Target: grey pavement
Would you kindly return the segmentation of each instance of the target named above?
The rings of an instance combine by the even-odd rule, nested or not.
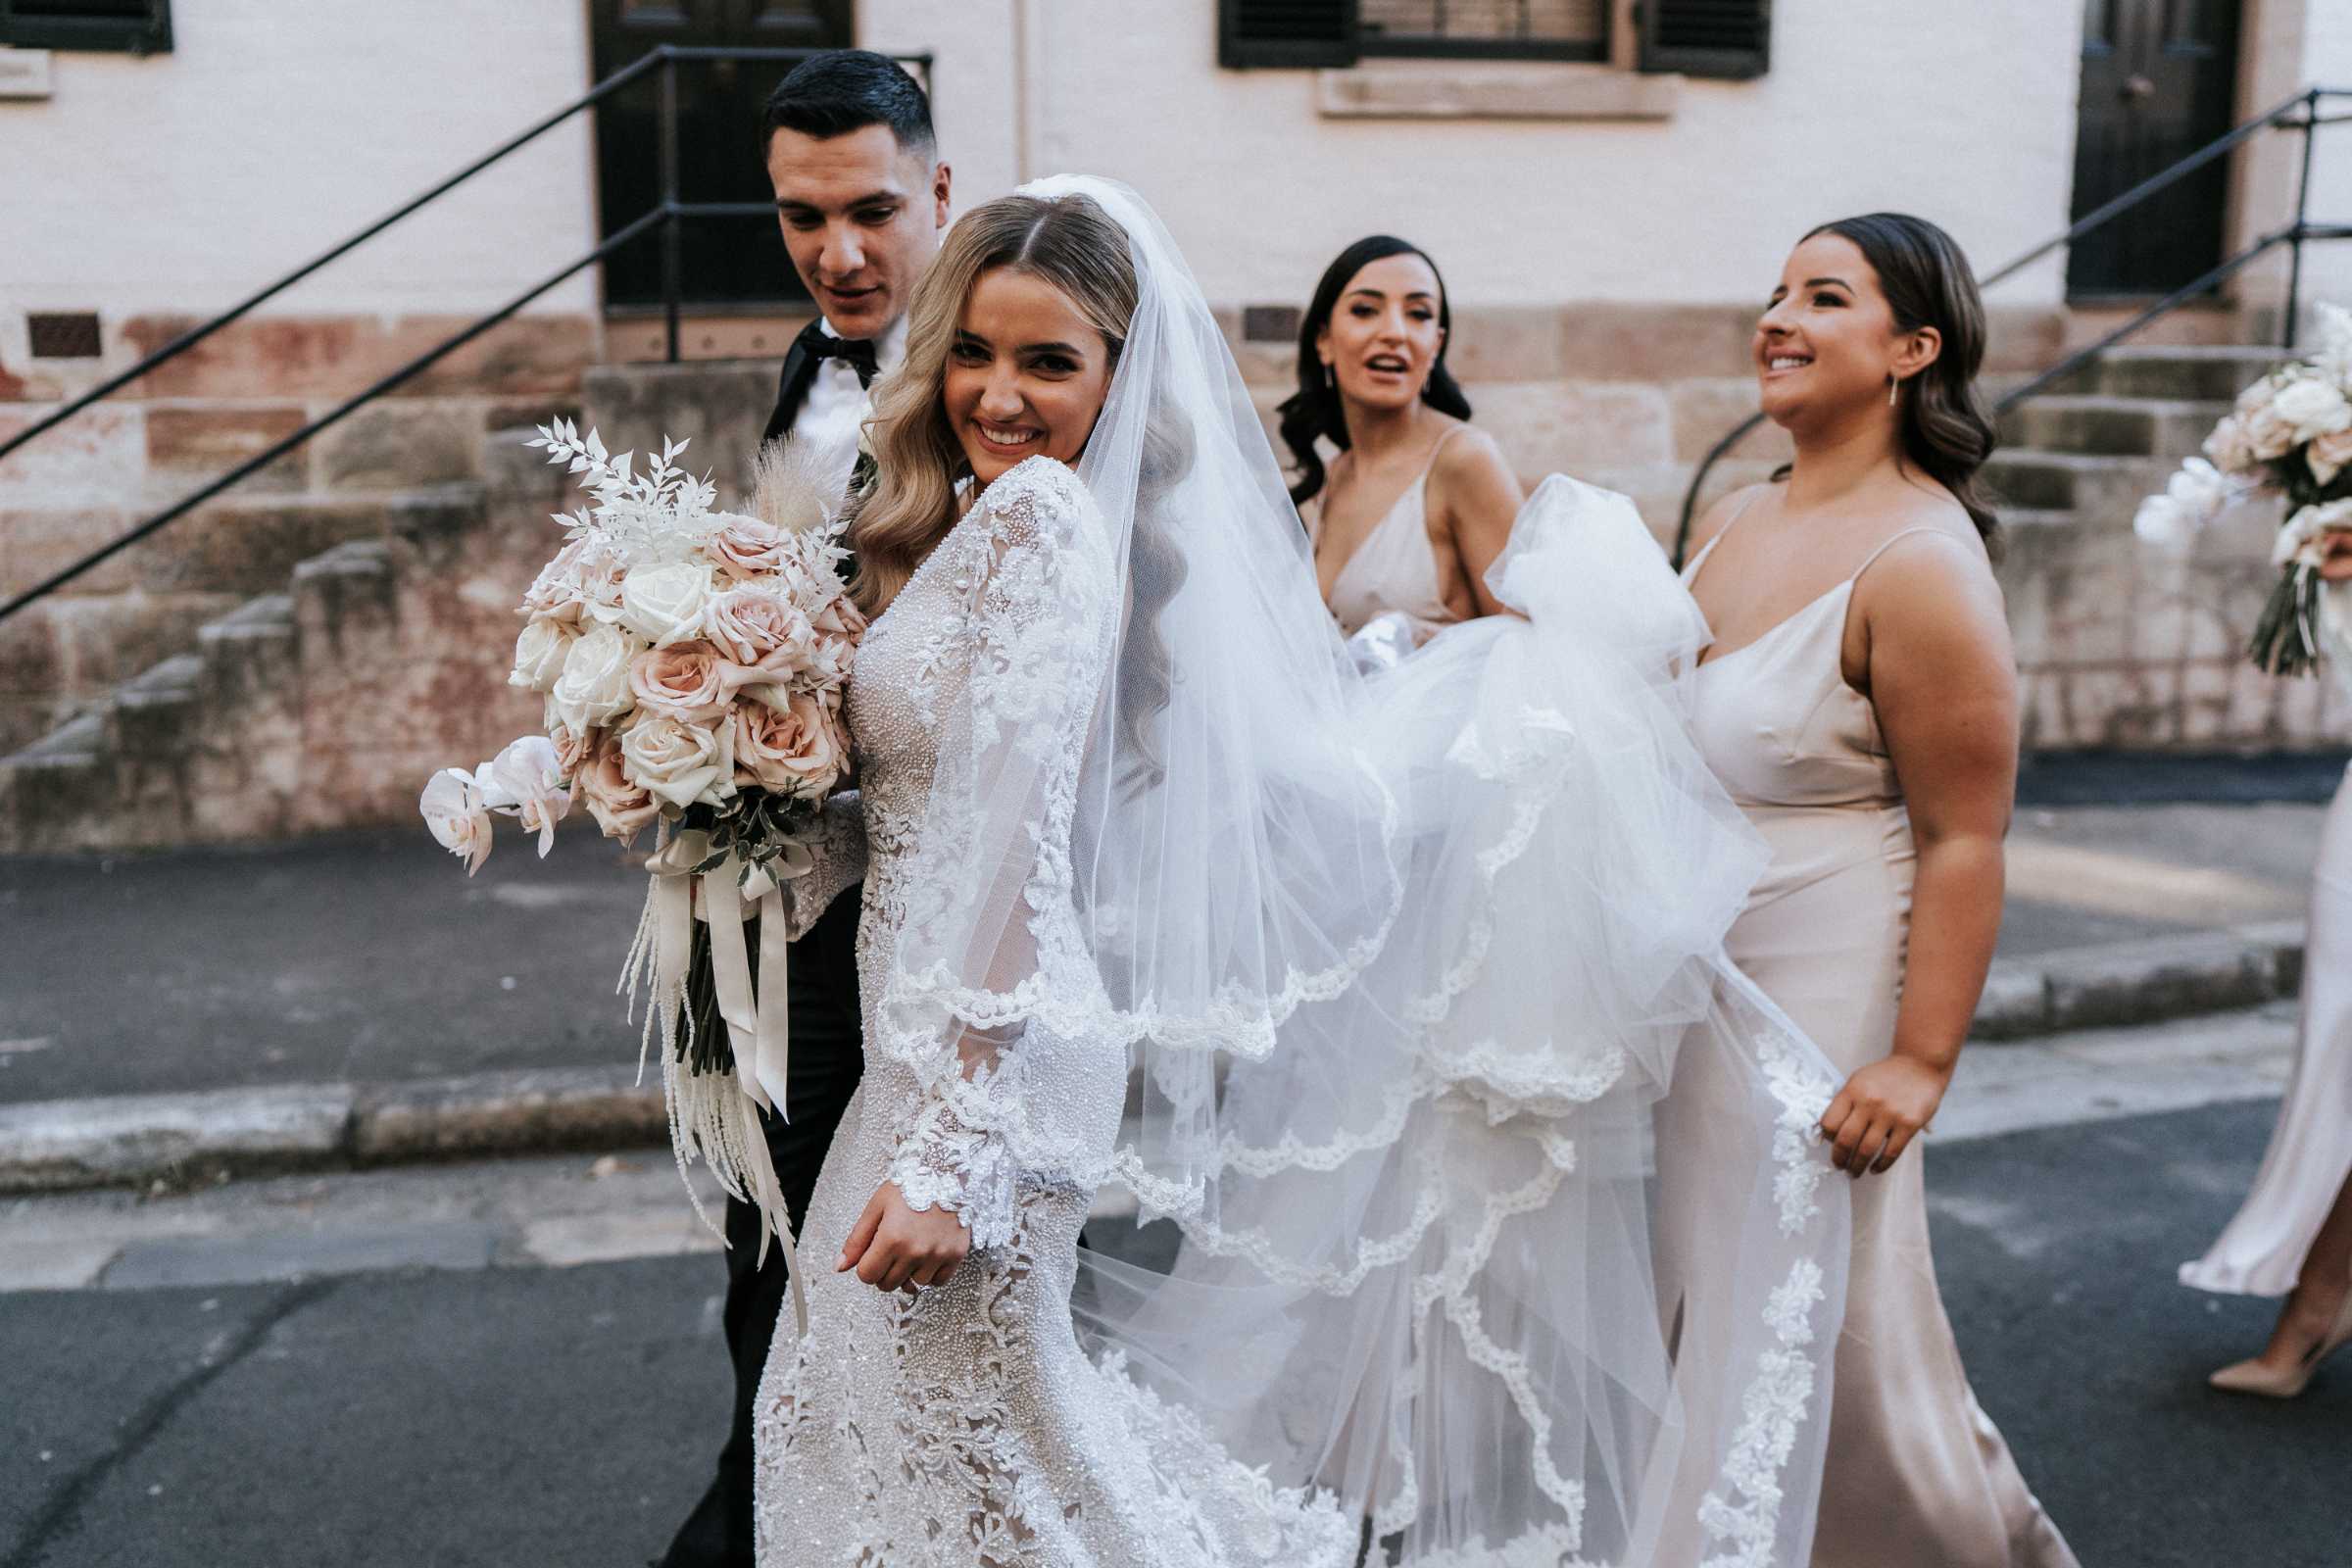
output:
[[[23,1246],[5,1248],[0,1312],[0,1568],[132,1564],[637,1564],[653,1553],[699,1491],[719,1432],[727,1385],[716,1311],[723,1278],[663,1156],[612,1155],[280,1178],[152,1200],[120,1191],[12,1200],[0,1207],[0,1231],[47,1250],[49,1279],[33,1280]],[[2210,1394],[2202,1374],[2261,1343],[2271,1303],[2198,1296],[2173,1284],[2175,1264],[2202,1250],[2248,1187],[2268,1133],[2291,1022],[2278,1006],[2115,1034],[1974,1051],[1929,1154],[1932,1214],[1944,1292],[1979,1394],[2089,1568],[2169,1568],[2226,1562],[2272,1568],[2345,1568],[2344,1434],[2352,1417],[2352,1360],[2328,1368],[2300,1401],[2282,1405]],[[2123,1054],[2173,1090],[2176,1109],[2095,1100],[2105,1061]],[[1150,1241],[1113,1220],[1095,1225],[1099,1245],[1133,1254]]]
[[[569,833],[543,861],[511,837],[476,879],[416,829],[254,848],[0,860],[0,1103],[299,1085],[362,1085],[528,1069],[623,1069],[636,1059],[636,1036],[613,990],[642,899],[642,878],[614,849],[586,831]],[[2023,808],[2011,840],[2011,896],[2001,954],[2017,960],[2121,941],[2187,936],[2301,919],[2321,804],[2290,801]],[[2278,790],[2310,794],[2290,768]]]

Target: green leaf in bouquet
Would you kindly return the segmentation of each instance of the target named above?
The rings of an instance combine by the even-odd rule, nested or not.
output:
[[[2299,563],[2288,565],[2266,603],[2249,643],[2248,654],[2259,668],[2276,675],[2309,674],[2316,666],[2319,647],[2318,628],[2321,606],[2322,578],[2310,566]]]

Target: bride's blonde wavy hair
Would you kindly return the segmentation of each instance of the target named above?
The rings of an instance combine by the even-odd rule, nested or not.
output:
[[[877,480],[854,514],[848,537],[858,564],[851,596],[870,615],[888,604],[957,517],[956,489],[973,471],[945,411],[943,379],[965,301],[982,273],[1008,267],[1036,275],[1062,292],[1105,342],[1114,372],[1137,306],[1140,291],[1126,232],[1099,204],[1081,194],[1050,199],[1016,194],[999,198],[972,211],[954,225],[910,300],[906,350],[902,365],[875,385],[869,427]]]

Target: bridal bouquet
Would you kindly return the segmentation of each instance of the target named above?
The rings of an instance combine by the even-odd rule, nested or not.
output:
[[[2322,584],[2319,568],[2336,540],[2352,532],[2352,311],[2322,305],[2323,344],[2315,358],[2289,363],[2246,388],[2204,444],[2205,457],[2189,459],[2162,493],[2143,500],[2134,517],[2134,530],[2149,542],[2179,546],[2231,502],[2260,492],[2282,495],[2288,513],[2274,545],[2273,562],[2283,573],[2259,618],[2248,649],[2255,663],[2271,673],[2299,673],[2311,669],[2319,654]]]
[[[705,1152],[731,1191],[774,1185],[753,1104],[782,1106],[785,1071],[783,884],[811,866],[805,838],[849,766],[842,696],[863,620],[843,588],[841,530],[808,461],[788,444],[762,454],[751,514],[712,512],[713,488],[673,466],[686,442],[669,442],[637,472],[630,452],[609,457],[597,433],[559,419],[530,443],[580,476],[595,505],[558,517],[565,543],[526,591],[510,684],[545,695],[545,734],[519,738],[474,771],[442,769],[425,785],[419,808],[434,838],[476,871],[491,851],[491,812],[514,816],[548,853],[557,823],[579,799],[607,836],[629,843],[650,824],[657,828],[647,906],[624,977],[632,995],[649,964],[653,987],[645,1043],[659,1035],[678,1152]],[[760,920],[760,988],[753,993],[745,926]]]

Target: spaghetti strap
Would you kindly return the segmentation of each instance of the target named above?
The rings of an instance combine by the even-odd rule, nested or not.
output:
[[[1758,493],[1758,488],[1751,488],[1727,518],[1724,524],[1684,567],[1682,574],[1686,584],[1694,583],[1697,573],[1718,544],[1727,536],[1751,508]]]
[[[1848,582],[1855,582],[1888,550],[1905,539],[1920,534],[1930,534],[1945,536],[1946,530],[1931,525],[1918,525],[1901,531],[1885,541],[1865,559],[1861,564],[1849,575]]]

